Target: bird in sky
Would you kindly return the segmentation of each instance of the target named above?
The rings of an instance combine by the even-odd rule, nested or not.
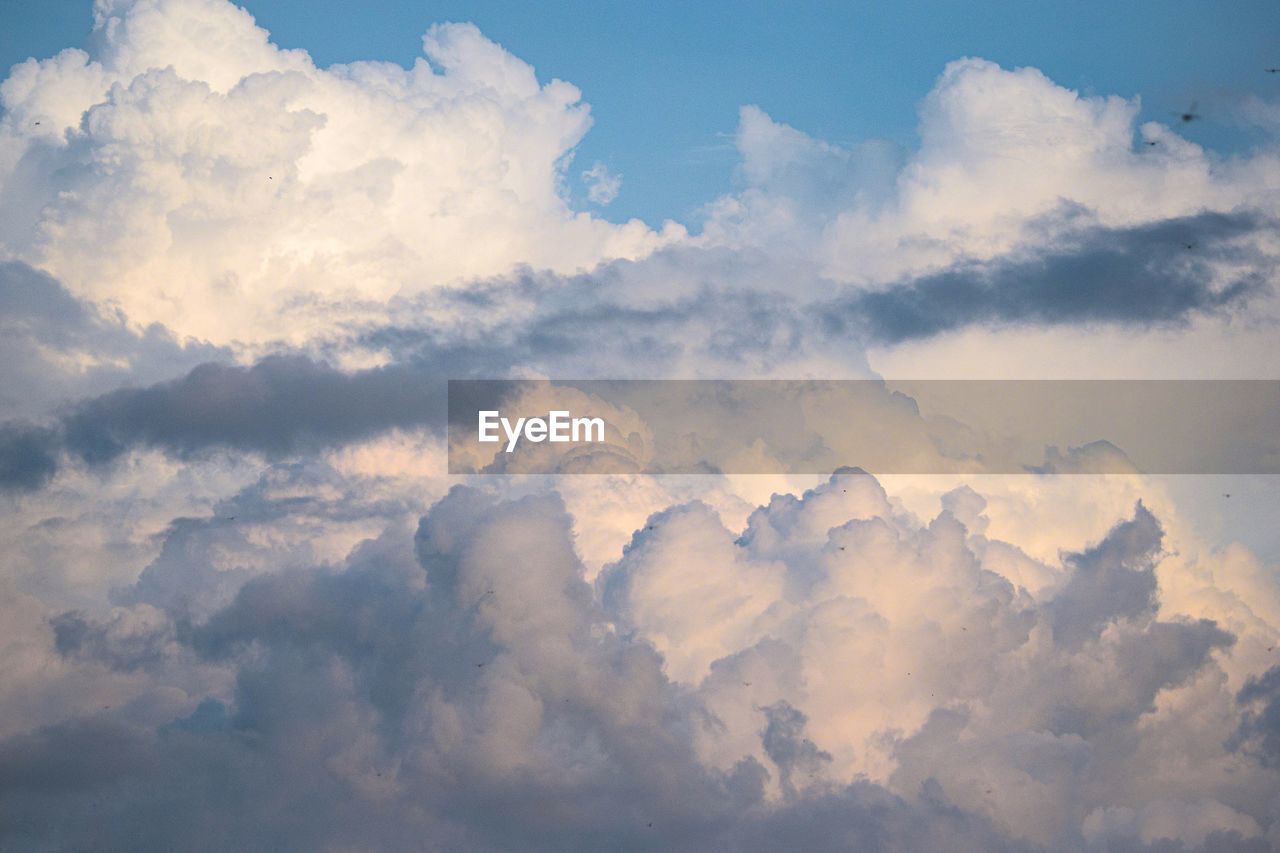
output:
[[[1183,123],[1189,123],[1202,117],[1196,112],[1197,106],[1197,102],[1193,102],[1187,111],[1179,113],[1174,113],[1174,115],[1178,116]]]
[[[1146,140],[1145,143],[1148,146],[1154,146],[1158,144],[1158,140]]]
[[[1280,67],[1272,67],[1264,69],[1265,73],[1269,73],[1273,74],[1276,73],[1280,73]]]

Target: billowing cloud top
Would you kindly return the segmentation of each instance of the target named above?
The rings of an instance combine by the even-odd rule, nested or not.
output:
[[[7,200],[0,223],[0,250],[55,275],[76,295],[122,308],[133,323],[155,323],[217,343],[306,342],[354,322],[404,317],[387,303],[527,268],[572,274],[674,245],[702,253],[720,246],[780,265],[751,277],[721,260],[673,276],[661,262],[616,268],[628,281],[610,302],[694,295],[711,285],[737,291],[762,289],[806,302],[831,293],[833,285],[876,292],[904,285],[934,301],[937,275],[958,275],[968,310],[949,324],[898,317],[884,305],[869,306],[868,340],[929,334],[972,323],[1119,322],[1180,324],[1202,312],[1222,312],[1270,282],[1280,164],[1272,147],[1223,161],[1157,123],[1135,129],[1136,101],[1079,96],[1029,68],[1010,71],[974,58],[949,64],[921,107],[920,150],[908,153],[874,140],[850,148],[815,140],[751,107],[743,108],[737,138],[745,187],[708,205],[701,237],[672,222],[656,232],[637,220],[619,225],[569,208],[566,167],[591,118],[578,89],[562,81],[540,82],[531,67],[465,24],[437,24],[423,36],[423,55],[410,69],[379,61],[318,68],[304,51],[278,49],[245,11],[220,0],[97,2],[91,53],[75,49],[15,66],[0,88],[0,189]],[[1082,313],[1063,303],[1061,276],[1090,280],[1105,309]],[[598,162],[583,173],[591,199],[604,204],[618,192],[618,179]],[[1143,278],[1184,280],[1171,302]],[[1195,224],[1208,211],[1232,217],[1232,227]],[[1191,225],[1161,230],[1165,220]]]
[[[323,320],[325,302],[373,300],[509,270],[518,263],[572,273],[608,258],[637,257],[682,232],[675,225],[659,236],[637,221],[620,227],[570,210],[560,188],[564,160],[591,124],[577,88],[559,80],[541,85],[530,67],[465,24],[437,24],[423,38],[424,56],[410,69],[376,61],[318,69],[304,51],[278,50],[244,10],[218,0],[97,3],[93,55],[75,49],[15,67],[0,92],[6,115],[0,138],[0,175],[8,209],[0,239],[11,253],[38,262],[81,294],[119,303],[136,321],[162,321],[183,332],[222,340],[278,334],[277,317],[287,309],[295,318],[294,335]]]

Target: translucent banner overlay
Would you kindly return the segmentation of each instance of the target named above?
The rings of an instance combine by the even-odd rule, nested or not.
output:
[[[875,474],[1016,473],[1280,474],[1280,380],[551,380],[450,380],[448,390],[448,461],[451,474],[825,474],[842,467],[858,467]]]

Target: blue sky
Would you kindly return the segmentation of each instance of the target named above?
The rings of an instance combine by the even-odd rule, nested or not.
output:
[[[638,216],[654,224],[668,217],[695,224],[699,206],[733,187],[735,155],[731,145],[739,106],[750,103],[812,135],[844,144],[874,137],[913,146],[917,104],[948,60],[977,55],[1010,66],[1031,65],[1082,94],[1141,95],[1145,119],[1172,120],[1170,113],[1198,100],[1207,121],[1186,130],[1190,138],[1226,152],[1250,146],[1256,138],[1231,120],[1230,106],[1244,94],[1280,91],[1280,78],[1261,69],[1280,64],[1280,3],[1251,0],[1221,4],[1194,1],[1066,4],[922,0],[885,4],[859,2],[725,3],[650,2],[641,15],[633,4],[572,1],[543,4],[490,0],[375,0],[355,4],[328,0],[251,0],[245,5],[281,46],[306,48],[320,65],[370,58],[409,64],[420,54],[420,36],[430,23],[467,20],[535,67],[543,80],[558,76],[579,86],[592,107],[596,124],[579,148],[573,173],[577,203],[587,205],[576,175],[598,159],[624,178],[621,194],[605,213],[612,220]],[[0,28],[0,66],[82,42],[91,24],[88,0],[51,0],[39,3],[2,0],[6,27]]]

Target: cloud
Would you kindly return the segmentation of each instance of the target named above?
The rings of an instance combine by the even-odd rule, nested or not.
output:
[[[672,340],[664,359],[674,370],[704,361],[703,353],[723,364],[734,364],[768,351],[779,328],[795,327],[799,320],[784,313],[767,316],[757,302],[739,303],[737,310],[759,321],[753,329],[748,321],[721,335],[680,344],[680,329],[701,327],[705,297],[657,309],[612,310],[608,305],[583,303],[564,291],[587,292],[594,282],[585,278],[568,282],[544,281],[527,290],[531,299],[564,285],[558,299],[547,300],[537,315],[487,329],[376,328],[360,333],[359,349],[394,353],[393,360],[380,366],[346,371],[321,359],[289,349],[245,365],[216,361],[201,363],[174,378],[41,408],[44,424],[13,419],[0,431],[0,486],[29,490],[46,484],[59,450],[94,466],[110,462],[132,449],[154,448],[184,459],[212,449],[279,457],[323,450],[365,440],[392,429],[444,431],[446,379],[508,374],[516,370],[574,371],[594,362],[598,371],[608,366],[596,358],[595,345],[611,340],[616,365],[630,364],[629,372],[652,370],[660,354],[653,349],[655,321],[669,328]],[[148,367],[157,372],[193,360],[187,351],[174,348],[180,356]],[[349,343],[338,341],[333,350],[339,358],[353,350]],[[475,304],[473,297],[453,295],[454,304]],[[220,353],[213,348],[196,348],[191,353]]]
[[[1280,765],[1280,667],[1272,667],[1260,676],[1250,678],[1237,697],[1237,701],[1248,710],[1241,721],[1240,727],[1231,740],[1231,745],[1236,748],[1252,748],[1264,763],[1270,766]]]
[[[1166,846],[1174,849],[1245,850],[1270,848],[1259,836],[1259,826],[1251,818],[1213,801],[1196,802],[1155,802],[1138,809],[1114,808],[1094,812],[1086,822],[1086,834],[1091,847],[1098,849],[1113,849],[1140,848],[1145,845]]]
[[[1265,271],[1271,263],[1257,252],[1239,248],[1239,238],[1259,235],[1275,227],[1252,214],[1222,214],[1210,213],[1128,228],[1088,228],[1047,249],[1039,249],[1026,258],[1017,254],[991,263],[963,264],[886,289],[857,294],[825,314],[828,322],[853,325],[874,341],[893,343],[930,336],[970,325],[1073,325],[1106,323],[1143,328],[1187,324],[1198,315],[1236,308],[1247,298],[1269,292],[1274,283]],[[1220,260],[1234,270],[1224,282],[1214,267]]]
[[[804,774],[811,778],[821,773],[832,760],[831,754],[821,750],[803,734],[807,717],[783,700],[762,710],[768,722],[762,734],[762,747],[779,771],[779,782],[785,795],[793,798],[797,792],[792,775]]]
[[[8,423],[0,426],[0,486],[27,491],[44,486],[57,470],[59,449],[90,465],[102,466],[133,449],[155,448],[182,459],[217,449],[275,457],[309,453],[366,439],[395,428],[444,430],[444,383],[431,371],[403,364],[348,373],[302,356],[269,356],[248,367],[216,363],[200,364],[182,377],[143,388],[125,388],[77,404],[52,427]]]
[[[1057,85],[1035,68],[1005,69],[988,61],[970,58],[949,63],[920,108],[920,146],[898,176],[893,203],[881,211],[853,205],[840,213],[825,235],[830,275],[858,281],[899,280],[967,260],[984,261],[1040,241],[1038,221],[1066,206],[1091,212],[1103,228],[1126,228],[1213,211],[1225,213],[1241,208],[1257,208],[1274,217],[1275,210],[1266,190],[1277,177],[1274,150],[1263,147],[1255,156],[1221,162],[1166,127],[1152,123],[1140,128],[1144,138],[1158,140],[1157,146],[1135,145],[1137,102],[1114,97],[1088,97]]]
[[[873,349],[868,358],[885,375],[1025,376],[1186,375],[1204,362],[1189,351],[1232,352],[1212,368],[1222,375],[1271,375],[1276,367],[1264,341],[1278,314],[1273,279],[1275,188],[1280,169],[1273,138],[1240,157],[1221,158],[1156,122],[1137,126],[1138,101],[1083,95],[1056,84],[1035,68],[1009,69],[972,57],[949,63],[920,107],[919,148],[907,151],[873,139],[842,145],[811,137],[751,107],[742,110],[737,137],[744,188],[709,204],[701,245],[729,246],[787,259],[797,271],[787,280],[801,290],[804,270],[828,284],[817,313]],[[1254,322],[1228,328],[1223,319],[1247,316]],[[1045,331],[1066,323],[1070,333]]]
[[[1258,850],[1277,845],[1276,670],[1280,592],[1269,560],[1201,534],[1166,483],[1136,476],[1053,477],[1115,461],[1102,443],[1052,452],[1039,474],[878,479],[851,469],[813,478],[488,478],[481,489],[442,475],[447,377],[874,377],[887,353],[919,346],[927,376],[956,364],[1016,370],[1001,336],[1019,334],[1038,357],[1062,362],[1059,328],[1089,350],[1067,368],[1116,372],[1124,351],[1145,368],[1217,357],[1230,375],[1266,375],[1274,357],[1275,144],[1223,159],[1158,124],[1136,125],[1137,101],[1072,93],[1039,73],[966,58],[947,67],[921,106],[919,147],[821,141],[747,106],[739,115],[740,188],[710,205],[701,235],[573,212],[564,193],[572,168],[602,205],[617,176],[571,164],[591,114],[573,84],[549,80],[465,23],[432,26],[412,68],[368,61],[319,69],[304,51],[279,49],[243,9],[215,0],[99,0],[92,48],[20,63],[0,86],[0,486],[0,775],[0,846],[18,849],[476,849]],[[974,346],[968,361],[924,348],[964,338]],[[845,411],[818,411],[833,435]]]
[[[448,470],[456,474],[643,473],[817,473],[852,461],[882,473],[1159,473],[1267,473],[1275,416],[1268,382],[1074,382],[786,381],[459,380],[489,364],[514,372],[520,350],[535,356],[526,365],[581,364],[582,354],[553,347],[543,356],[537,328],[476,360],[477,345],[465,340],[422,342],[411,358],[364,370],[344,371],[302,355],[271,355],[248,367],[206,362],[180,378],[141,388],[126,388],[66,406],[51,426],[4,423],[0,485],[27,492],[49,483],[63,454],[100,470],[132,451],[159,450],[180,461],[220,452],[278,460],[360,445],[396,430],[444,440],[446,411]],[[476,411],[497,408],[510,423],[560,410],[602,422],[602,444],[476,441]],[[1205,413],[1198,424],[1167,438],[1158,426],[1198,405]],[[1074,447],[1070,442],[1105,435]]]
[[[87,402],[65,420],[66,446],[89,463],[108,462],[133,445],[159,447],[180,456],[216,447],[275,455],[316,449],[362,438],[395,427],[412,428],[443,420],[439,390],[414,381],[414,370],[402,367],[376,368],[349,374],[303,357],[272,356],[247,367],[204,363],[180,379],[143,389],[123,389]]]
[[[570,275],[613,260],[643,260],[665,245],[717,247],[739,257],[681,255],[684,300],[706,286],[725,295],[696,307],[711,324],[724,299],[762,290],[806,304],[841,287],[854,290],[836,301],[864,323],[863,344],[912,339],[971,324],[1117,323],[1160,327],[1229,307],[1268,284],[1275,158],[1268,150],[1223,163],[1164,127],[1141,129],[1161,145],[1133,147],[1135,102],[1086,97],[1057,86],[1034,69],[1007,70],[975,58],[949,64],[921,108],[921,147],[912,153],[874,139],[847,147],[815,139],[744,106],[736,136],[744,188],[711,204],[703,235],[691,239],[674,223],[658,233],[637,222],[618,225],[571,211],[561,191],[569,158],[591,121],[577,89],[564,81],[539,82],[533,69],[465,24],[437,25],[424,36],[424,54],[411,69],[371,61],[318,69],[304,51],[278,49],[244,11],[216,0],[101,3],[93,55],[74,50],[17,65],[0,91],[6,111],[0,130],[0,183],[11,200],[0,236],[5,252],[55,275],[78,297],[122,307],[132,323],[161,322],[176,334],[255,348],[276,340],[301,345],[349,327],[394,323],[397,301],[489,279],[491,292],[518,303],[507,276],[519,267]],[[607,204],[618,179],[598,162],[582,173],[593,202]],[[629,275],[652,286],[671,262],[655,259]],[[1203,249],[1169,256],[1162,240],[1184,237]],[[743,276],[740,268],[768,259],[768,273]],[[190,32],[202,32],[201,51],[190,51]],[[432,322],[456,322],[457,315],[431,314]],[[612,310],[634,307],[624,295]]]
[[[57,451],[59,446],[58,433],[52,429],[12,423],[0,424],[0,487],[22,490],[33,490],[42,487],[52,478],[58,467]]]
[[[632,572],[631,593],[625,599],[593,592],[573,547],[573,521],[554,492],[505,500],[459,486],[422,516],[415,534],[397,525],[353,548],[340,565],[258,574],[205,616],[131,604],[105,622],[83,612],[54,618],[57,654],[94,661],[132,679],[189,656],[236,674],[225,693],[194,695],[165,724],[146,726],[119,715],[65,721],[0,742],[5,840],[22,846],[97,837],[100,849],[185,845],[191,826],[210,821],[215,845],[303,849],[322,842],[488,848],[588,849],[602,844],[681,849],[769,849],[782,839],[811,839],[815,849],[900,849],[932,844],[960,850],[1079,849],[1105,839],[1255,845],[1271,819],[1245,791],[1265,789],[1274,772],[1259,763],[1235,764],[1243,788],[1213,788],[1172,766],[1145,766],[1147,750],[1171,757],[1207,743],[1167,737],[1144,721],[1156,697],[1216,670],[1214,655],[1230,647],[1231,636],[1210,625],[1158,619],[1148,597],[1125,607],[1070,591],[1102,571],[1147,572],[1160,546],[1159,525],[1142,507],[1087,552],[1063,561],[1061,590],[1035,600],[981,563],[965,530],[947,510],[926,524],[898,515],[873,477],[846,472],[799,498],[780,496],[758,510],[735,543],[743,569],[700,579],[699,537],[679,537],[680,528],[720,524],[704,510],[674,510],[649,520],[612,574]],[[701,627],[656,628],[641,605],[652,594],[702,613]],[[717,598],[735,589],[764,596],[756,630],[744,632]],[[679,661],[723,630],[729,639],[710,666],[681,673]],[[1069,637],[1054,628],[1064,606],[1091,613]],[[780,587],[747,566],[772,561],[788,580]],[[662,586],[637,586],[634,579],[682,565]],[[668,560],[645,555],[649,539],[667,542]],[[681,586],[698,582],[704,590],[681,596]],[[1214,726],[1188,710],[1191,726]],[[1219,740],[1217,762],[1233,760]]]
[[[559,188],[566,162],[591,121],[578,89],[562,80],[540,83],[532,68],[482,36],[471,24],[440,24],[425,33],[422,55],[410,69],[379,61],[317,68],[304,51],[278,49],[244,10],[219,0],[141,0],[97,5],[92,55],[76,50],[17,65],[0,89],[0,187],[7,200],[0,241],[4,251],[58,276],[75,294],[122,306],[134,322],[161,322],[178,333],[226,342],[295,337],[333,321],[336,302],[359,303],[508,271],[522,263],[571,273],[610,258],[642,256],[684,233],[675,225],[658,234],[636,220],[621,226],[571,211]]]
[[[139,328],[121,314],[75,297],[59,281],[21,262],[0,262],[0,359],[3,382],[0,398],[0,417],[36,419],[48,416],[54,407],[128,383],[146,383],[165,379],[205,361],[231,359],[227,350],[199,342],[180,342],[168,329],[154,325]]]
[[[110,622],[100,624],[90,621],[83,612],[67,611],[51,619],[57,653],[65,657],[82,658],[105,664],[113,669],[125,671],[160,663],[173,639],[173,625],[156,609],[144,607],[115,610]]]
[[[1100,627],[1118,618],[1152,616],[1155,610],[1156,579],[1154,573],[1154,564],[1163,535],[1156,518],[1139,503],[1133,520],[1118,527],[1096,548],[1073,559],[1074,569],[1069,581],[1054,597],[1049,606],[1050,619],[1056,642],[1073,646],[1096,634]]]
[[[584,171],[581,176],[584,183],[587,187],[589,201],[602,206],[606,206],[616,199],[621,187],[622,176],[611,173],[603,163],[598,161],[589,169]]]

